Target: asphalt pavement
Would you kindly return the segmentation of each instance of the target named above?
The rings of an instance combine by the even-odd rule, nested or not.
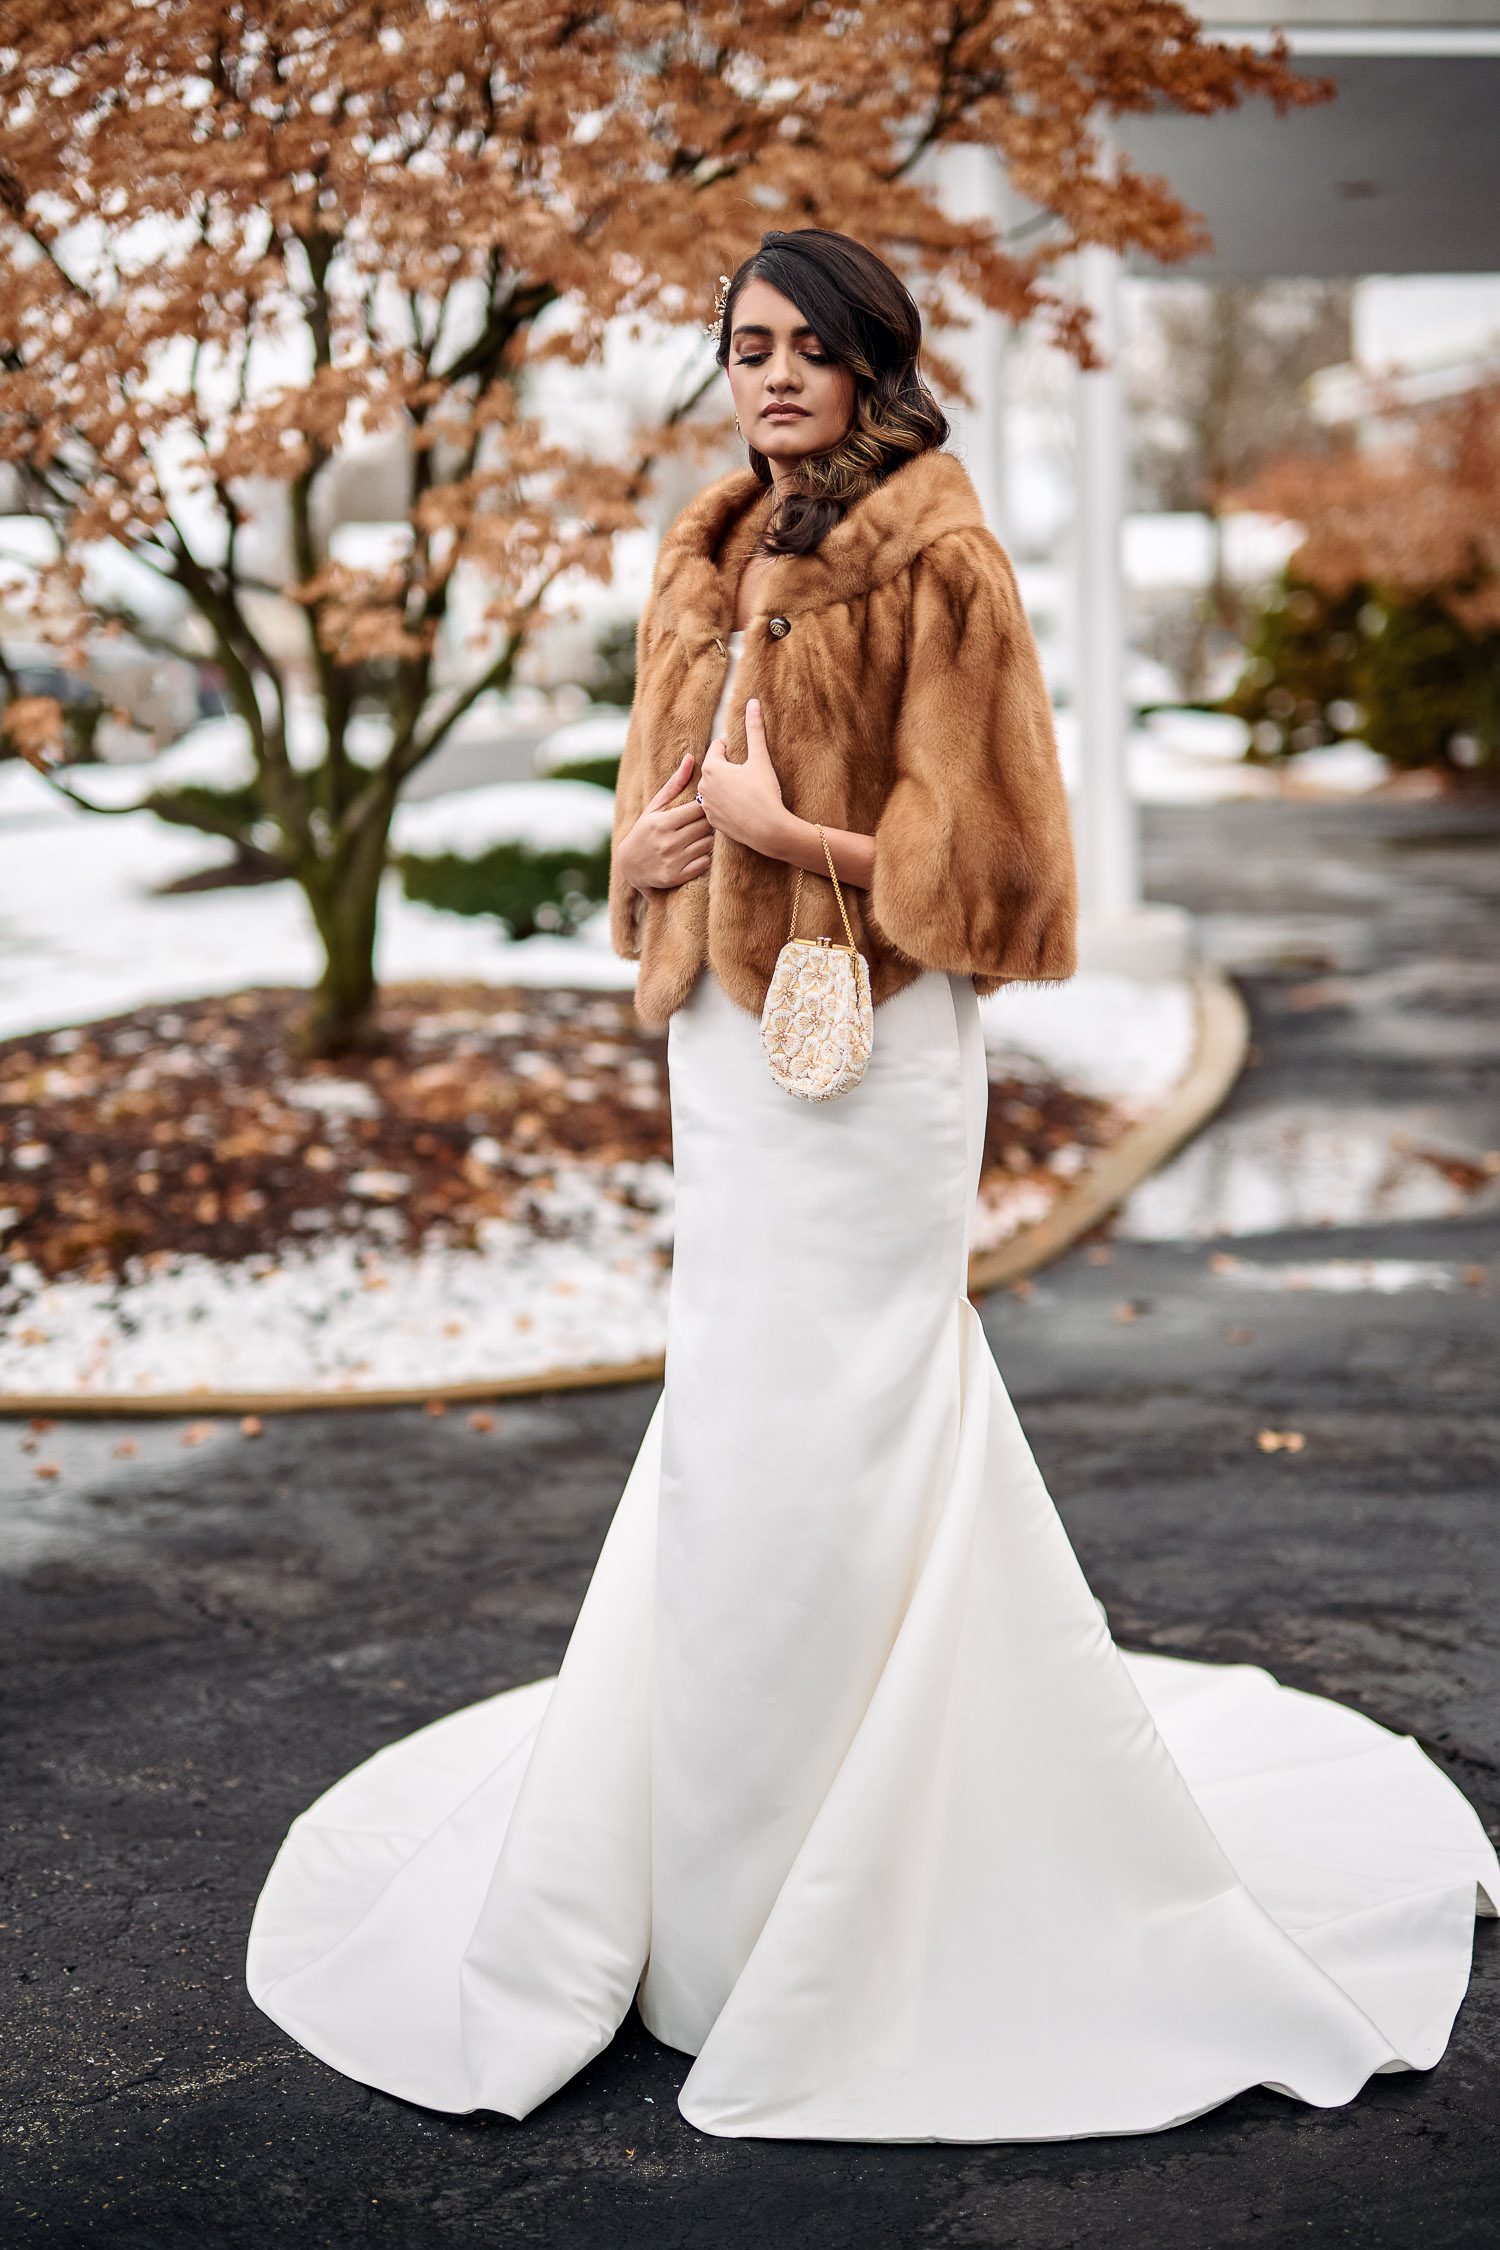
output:
[[[459,1410],[334,1411],[269,1421],[261,1437],[152,1421],[70,1422],[24,1452],[24,1424],[0,1421],[0,1572],[5,1864],[2,2243],[170,2246],[506,2245],[506,2250],[729,2250],[771,2242],[798,2250],[1068,2250],[1080,2244],[1160,2250],[1335,2244],[1362,2250],[1475,2250],[1500,2235],[1500,1927],[1479,1924],[1472,1986],[1447,2055],[1433,2072],[1378,2078],[1346,2109],[1322,2112],[1258,2091],[1167,2134],[1038,2145],[961,2147],[723,2141],[696,2133],[674,2107],[686,2063],[630,2023],[602,2057],[526,2122],[431,2115],[356,2086],[304,2055],[253,2009],[242,1987],[243,1934],[260,1881],[290,1817],[362,1755],[448,1709],[555,1668],[655,1392],[647,1386],[502,1403],[488,1431]],[[997,1358],[1084,1566],[1123,1643],[1216,1660],[1250,1660],[1412,1733],[1500,1827],[1500,1633],[1496,1597],[1500,1210],[1482,1183],[1465,1212],[1191,1240],[1096,1239],[983,1311]],[[1247,805],[1152,811],[1146,825],[1149,888],[1199,911],[1207,947],[1240,981],[1253,1015],[1253,1059],[1210,1136],[1298,1109],[1422,1118],[1427,1139],[1462,1156],[1500,1147],[1500,808]],[[1409,1286],[1339,1290],[1250,1287],[1225,1254],[1268,1268],[1331,1259],[1396,1261]],[[1301,1433],[1301,1447],[1262,1451],[1261,1430]]]

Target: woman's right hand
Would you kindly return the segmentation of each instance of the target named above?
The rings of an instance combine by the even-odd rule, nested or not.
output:
[[[713,832],[702,806],[694,801],[675,807],[670,803],[692,776],[695,760],[685,752],[677,768],[651,799],[619,845],[617,854],[622,874],[635,888],[644,891],[674,888],[709,870]]]

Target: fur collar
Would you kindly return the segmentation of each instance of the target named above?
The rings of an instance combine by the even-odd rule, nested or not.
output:
[[[763,573],[755,614],[795,614],[855,600],[907,568],[923,548],[954,530],[985,527],[981,503],[967,470],[956,456],[934,448],[909,459],[851,508],[812,555],[777,557]],[[654,599],[658,621],[689,641],[724,633],[732,623],[733,579],[723,566],[725,547],[744,531],[748,517],[768,515],[771,495],[747,467],[716,479],[679,512],[664,536],[659,553]]]

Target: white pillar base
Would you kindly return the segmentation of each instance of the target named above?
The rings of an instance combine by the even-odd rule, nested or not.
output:
[[[1198,958],[1195,920],[1187,908],[1164,902],[1152,902],[1114,913],[1083,909],[1079,921],[1078,965],[1081,972],[1123,975],[1145,981],[1164,981],[1188,975]]]

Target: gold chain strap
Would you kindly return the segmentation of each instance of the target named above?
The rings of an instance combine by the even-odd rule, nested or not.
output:
[[[835,870],[830,848],[823,828],[819,825],[817,831],[823,847],[848,943],[846,949],[852,952],[857,951],[842,892]],[[799,866],[796,872],[788,943],[795,935],[804,870]]]

